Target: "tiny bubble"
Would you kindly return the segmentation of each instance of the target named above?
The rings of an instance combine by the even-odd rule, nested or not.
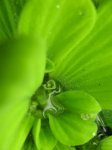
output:
[[[95,136],[96,136],[96,133],[94,131],[92,135]]]
[[[82,121],[83,120],[89,120],[90,119],[90,115],[88,114],[81,114]]]

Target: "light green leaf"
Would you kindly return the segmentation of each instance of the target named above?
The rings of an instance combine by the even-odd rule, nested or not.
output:
[[[36,121],[33,128],[33,132],[34,140],[38,149],[39,150],[52,150],[55,146],[57,142],[57,141],[53,135],[51,131],[49,126],[48,121],[45,120],[41,121],[40,119]]]
[[[13,136],[13,141],[9,149],[8,147],[8,150],[21,150],[21,148],[22,148],[27,137],[32,127],[34,121],[34,117],[29,113],[30,114],[26,114],[26,115],[21,122],[21,124],[20,124],[16,133],[14,137]]]
[[[13,100],[20,100],[27,97],[31,97],[34,93],[36,89],[40,86],[44,76],[45,68],[46,55],[44,43],[39,38],[35,40],[34,38],[23,37],[16,39],[12,39],[1,44],[0,47],[0,92],[1,90],[0,97],[0,105],[2,102],[4,103],[9,101],[10,102]]]
[[[58,140],[62,143],[66,145],[72,146],[77,145],[83,144],[85,143],[93,137],[95,136],[97,129],[97,127],[94,121],[98,112],[101,110],[99,105],[95,99],[91,96],[83,92],[79,91],[70,91],[57,95],[55,98],[54,96],[54,101],[57,105],[55,106],[63,107],[63,112],[57,113],[60,114],[56,116],[52,114],[48,114],[50,126],[53,133]]]
[[[106,138],[101,141],[97,149],[98,150],[111,150],[112,148],[112,136],[110,136]]]
[[[101,5],[97,10],[98,14],[97,22],[92,32],[82,41],[66,58],[62,63],[57,66],[57,68],[53,73],[52,77],[56,78],[56,80],[59,80],[64,87],[70,89],[74,89],[83,90],[89,93],[95,97],[104,109],[112,109],[112,29],[111,31],[112,23],[112,1],[108,0],[110,1],[105,1],[105,5]],[[61,70],[60,68],[61,65]]]
[[[57,143],[56,147],[52,150],[74,150],[76,149],[68,146],[66,146],[60,143]]]
[[[96,19],[96,12],[94,7],[91,1],[89,0],[78,0],[80,1],[74,0],[61,0],[63,1],[57,0],[33,0],[28,2],[21,15],[19,24],[18,29],[20,34],[27,34],[31,33],[36,35],[41,34],[46,41],[48,50],[48,57],[56,63],[57,63],[63,60],[63,59],[71,50],[74,47],[88,34],[93,27]]]
[[[29,106],[29,100],[27,99],[22,99],[22,103],[21,101],[13,101],[13,103],[8,104],[3,107],[0,106],[0,149],[3,150],[11,150],[16,147],[10,147],[13,141],[15,136],[17,136],[18,132],[17,132],[20,125],[21,125],[21,121],[25,118],[24,117],[26,114],[28,110]],[[27,133],[23,133],[26,134],[27,136]],[[15,148],[14,150],[16,150]]]
[[[0,40],[6,39],[11,37],[15,35],[16,35],[17,25],[19,16],[23,6],[24,6],[24,4],[26,0],[0,0]]]

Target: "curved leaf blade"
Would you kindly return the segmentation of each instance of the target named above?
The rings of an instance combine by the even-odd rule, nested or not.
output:
[[[61,64],[61,70],[59,66],[53,73],[52,76],[53,77],[60,81],[63,86],[67,89],[74,89],[83,90],[89,93],[95,97],[104,109],[112,109],[112,58],[112,36],[111,32],[112,20],[111,7],[112,9],[112,1],[108,0],[110,1],[105,1],[105,5],[101,5],[97,10],[98,16],[96,24],[92,32],[75,48]]]
[[[67,0],[62,1],[58,0],[45,0],[47,1],[41,0],[33,0],[28,3],[21,14],[20,20],[18,28],[20,34],[36,34],[36,35],[40,34],[46,40],[48,51],[48,57],[56,63],[61,62],[66,55],[70,52],[72,48],[76,46],[90,31],[93,27],[96,19],[96,12],[94,6],[90,0],[84,0],[86,1],[81,0],[79,1],[75,0],[71,0],[67,1]]]
[[[50,126],[53,133],[58,140],[62,143],[66,145],[72,146],[77,145],[83,144],[85,143],[93,137],[95,136],[97,129],[97,127],[94,121],[95,121],[97,114],[101,109],[99,105],[95,99],[91,96],[83,92],[79,91],[70,91],[57,95],[54,100],[58,104],[60,105],[58,106],[62,106],[64,107],[64,111],[62,112],[57,116],[54,115],[49,113],[48,115],[49,119]]]
[[[5,107],[0,107],[0,149],[4,150],[8,150],[12,150],[12,146],[11,149],[10,148],[11,145],[13,141],[15,136],[18,136],[16,135],[18,130],[18,129],[21,124],[21,122],[24,118],[24,117],[26,114],[28,110],[29,106],[29,100],[27,99],[28,100],[23,99],[21,103],[21,101],[16,101],[12,103],[5,105]]]
[[[27,113],[21,122],[21,124],[20,124],[16,133],[14,137],[13,136],[13,141],[11,145],[10,144],[10,148],[7,149],[10,150],[20,150],[23,146],[26,139],[32,127],[34,121],[34,117],[29,113],[28,115]]]
[[[33,128],[33,132],[34,140],[38,150],[53,150],[53,149],[55,146],[57,142],[57,141],[53,135],[50,129],[48,122],[46,124],[46,120],[41,121],[40,119],[36,121]]]

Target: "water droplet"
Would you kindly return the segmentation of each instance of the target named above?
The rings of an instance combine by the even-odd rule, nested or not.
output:
[[[97,143],[95,142],[93,142],[93,145],[97,145]]]
[[[81,119],[84,120],[89,120],[90,119],[90,115],[88,114],[86,114],[82,113],[81,115]]]
[[[96,136],[96,134],[94,131],[92,135],[94,136],[92,137]]]
[[[60,7],[59,3],[58,5],[57,3],[56,8],[59,9]]]

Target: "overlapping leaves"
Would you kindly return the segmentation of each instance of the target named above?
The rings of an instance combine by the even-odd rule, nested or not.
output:
[[[112,47],[111,43],[112,43],[111,29],[112,23],[112,14],[111,16],[112,1],[108,0],[109,1],[103,1],[103,3],[99,4],[98,11],[97,9],[98,18],[97,16],[97,21],[92,31],[75,49],[73,49],[71,53],[60,63],[52,74],[53,78],[54,77],[62,83],[66,87],[64,88],[82,90],[86,91],[92,95],[98,100],[102,107],[103,108],[108,109],[112,109],[112,67],[111,69],[112,63],[112,58],[111,60],[112,54],[112,50],[111,52]],[[60,66],[61,64],[61,68],[60,70]]]
[[[1,44],[0,49],[0,83],[1,81],[0,90],[1,90],[0,97],[0,149],[5,150],[17,150],[21,149],[27,136],[31,129],[34,122],[34,117],[30,114],[28,115],[29,106],[31,99],[31,97],[41,84],[44,77],[44,73],[49,73],[50,78],[54,79],[60,83],[64,92],[58,95],[53,95],[53,106],[59,111],[57,115],[48,110],[47,113],[47,122],[45,118],[44,119],[36,118],[33,128],[33,135],[35,144],[39,150],[61,150],[59,149],[68,150],[72,150],[71,146],[83,144],[92,138],[96,134],[97,128],[95,121],[97,114],[101,109],[98,103],[99,102],[103,108],[111,108],[112,89],[111,74],[112,76],[111,65],[111,47],[111,23],[112,25],[111,12],[112,4],[111,0],[105,1],[95,1],[97,8],[97,16],[96,11],[92,1],[88,0],[83,1],[71,0],[67,1],[65,0],[61,1],[57,0],[54,1],[50,0],[30,0],[24,5],[25,1],[17,0],[19,1],[1,0],[0,5],[0,41],[9,38],[12,39]],[[14,38],[21,35],[29,36],[32,38]],[[22,148],[32,149],[29,144],[28,144]],[[45,53],[45,47],[47,51],[47,56],[51,59],[46,59]],[[104,149],[106,144],[101,143]],[[45,70],[45,61],[47,62]],[[8,130],[9,125],[12,127]],[[86,92],[78,91],[82,90]]]

